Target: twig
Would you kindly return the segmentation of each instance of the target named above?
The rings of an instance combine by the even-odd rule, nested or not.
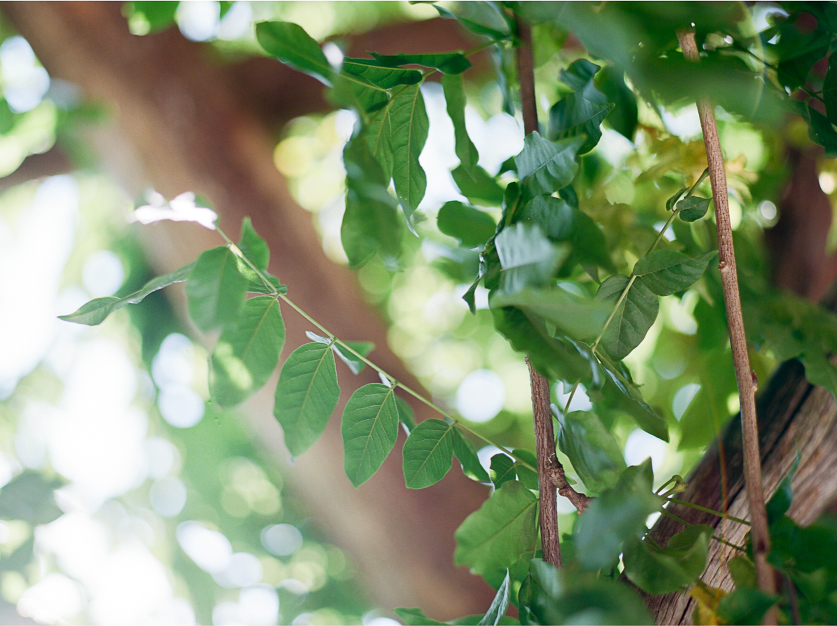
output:
[[[560,467],[556,456],[552,417],[550,409],[550,394],[548,380],[533,368],[527,355],[526,361],[529,368],[532,394],[533,415],[539,483],[539,519],[543,558],[557,568],[561,567],[561,557],[557,516],[557,497],[554,490],[559,487],[553,484],[551,479],[556,464]],[[521,105],[524,122],[524,129],[526,136],[538,130],[538,123],[534,84],[534,70],[530,28],[523,18],[517,18],[517,30],[520,43],[517,49],[517,58]],[[563,479],[563,468],[559,469]]]
[[[772,568],[767,561],[767,555],[770,550],[770,540],[763,488],[755,400],[755,386],[753,374],[750,366],[741,306],[729,213],[725,168],[712,106],[708,98],[703,95],[696,100],[703,133],[715,208],[719,254],[719,267],[728,322],[733,359],[740,399],[745,482],[752,524],[751,531],[755,565],[759,589],[770,594],[775,593],[775,578]],[[693,62],[700,62],[693,29],[683,29],[676,33],[685,58]],[[764,623],[776,623],[775,609],[765,614]]]

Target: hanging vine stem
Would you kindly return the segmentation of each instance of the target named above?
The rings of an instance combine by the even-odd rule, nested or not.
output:
[[[284,294],[276,290],[276,286],[272,284],[265,274],[246,257],[237,246],[221,229],[216,226],[216,230],[235,254],[255,273],[270,292],[268,295],[282,300],[316,328],[327,336],[331,343],[339,346],[342,350],[351,354],[358,360],[377,372],[401,389],[426,405],[451,422],[459,429],[470,434],[513,458],[517,464],[536,472],[536,468],[512,451],[466,426],[458,419],[437,405],[391,375],[342,341],[308,314]]]
[[[734,364],[740,400],[745,483],[752,523],[751,533],[758,586],[761,591],[772,594],[776,591],[774,572],[766,559],[771,547],[763,488],[755,398],[756,384],[750,365],[742,314],[730,220],[724,163],[712,106],[708,98],[702,95],[697,100],[715,206],[720,271]],[[681,29],[677,35],[684,57],[691,62],[700,62],[693,29]],[[772,609],[765,615],[763,623],[776,623],[776,610]]]

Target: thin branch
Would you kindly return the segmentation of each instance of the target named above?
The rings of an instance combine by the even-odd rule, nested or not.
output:
[[[551,479],[558,466],[563,478],[563,470],[556,456],[552,417],[550,409],[550,393],[548,380],[534,369],[527,355],[526,360],[530,374],[532,395],[533,415],[539,483],[539,519],[543,558],[557,568],[561,567],[561,555],[559,537],[556,488]],[[520,42],[517,51],[518,74],[525,135],[538,131],[538,122],[534,83],[534,70],[530,27],[526,21],[518,17],[517,22],[517,32]]]
[[[712,106],[707,97],[699,97],[697,103],[704,139],[716,212],[719,263],[733,358],[740,399],[745,481],[752,523],[751,532],[758,585],[760,590],[771,594],[776,592],[774,571],[767,561],[767,555],[770,550],[770,540],[763,488],[755,400],[755,387],[753,374],[750,365],[741,306],[729,213],[725,168]],[[693,29],[678,30],[678,39],[685,58],[693,62],[700,62]],[[765,614],[764,623],[776,623],[775,609]]]

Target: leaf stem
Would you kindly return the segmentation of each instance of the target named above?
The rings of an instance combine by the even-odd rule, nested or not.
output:
[[[719,265],[735,370],[740,400],[745,482],[749,505],[754,559],[759,590],[772,595],[776,591],[774,571],[766,559],[770,548],[770,540],[763,488],[753,374],[750,365],[741,305],[729,212],[725,168],[712,105],[707,97],[701,96],[697,100],[714,199],[719,253]],[[699,56],[693,29],[681,29],[676,32],[684,57],[698,64]],[[776,623],[777,616],[774,608],[766,613],[763,623]]]
[[[695,525],[669,512],[665,508],[661,508],[661,513],[662,515],[671,519],[688,527],[694,526]],[[728,546],[741,552],[746,552],[745,548],[731,542],[720,537],[718,537],[713,534],[711,538],[718,542]]]
[[[748,526],[752,525],[747,520],[741,519],[722,512],[716,511],[712,509],[673,497],[667,497],[668,501],[713,515],[744,525]]]

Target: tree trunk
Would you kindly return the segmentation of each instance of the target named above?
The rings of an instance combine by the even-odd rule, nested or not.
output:
[[[320,88],[274,62],[276,89],[270,90],[288,110],[252,109],[244,99],[254,92],[241,86],[241,77],[214,59],[210,47],[186,41],[175,28],[142,38],[130,35],[119,3],[5,3],[2,8],[52,76],[77,84],[89,100],[106,105],[116,125],[90,130],[102,162],[134,196],[149,184],[168,197],[191,190],[211,198],[229,235],[236,235],[243,216],[250,215],[258,232],[265,236],[272,253],[270,270],[288,285],[290,297],[341,338],[371,340],[377,346],[371,358],[400,380],[418,389],[418,383],[388,348],[385,324],[365,302],[354,275],[326,258],[309,214],[295,205],[272,160],[273,130],[261,117],[281,118],[323,108]],[[487,489],[465,478],[457,469],[432,489],[406,490],[399,453],[393,454],[376,476],[356,491],[344,475],[339,421],[335,416],[320,441],[290,466],[272,410],[272,394],[267,389],[250,402],[246,414],[255,437],[273,461],[283,465],[293,489],[333,541],[351,552],[358,563],[362,580],[374,603],[386,607],[419,605],[436,618],[446,619],[486,610],[493,594],[481,579],[452,564],[455,528],[486,498]],[[168,272],[195,259],[204,248],[222,243],[215,234],[192,225],[158,225],[138,229],[158,273]],[[284,355],[305,342],[306,322],[286,308],[287,341]],[[414,405],[418,420],[433,416],[423,405]],[[437,25],[435,37],[451,31]],[[348,370],[340,370],[344,382],[352,378]],[[409,48],[411,42],[402,38],[396,45]],[[356,384],[373,380],[368,372]],[[343,395],[337,413],[348,398]]]

